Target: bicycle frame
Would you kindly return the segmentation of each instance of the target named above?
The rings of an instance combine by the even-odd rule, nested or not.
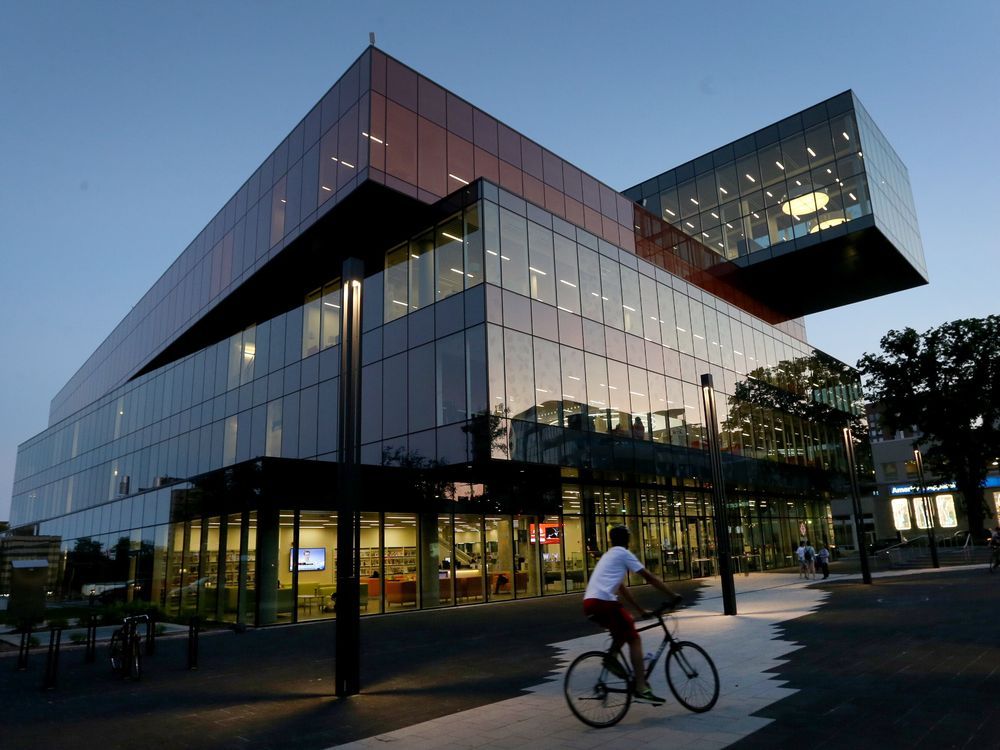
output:
[[[664,615],[657,612],[652,612],[657,619],[657,623],[652,623],[641,628],[637,628],[637,632],[641,633],[655,628],[659,626],[664,631],[664,636],[662,641],[650,660],[646,663],[644,672],[646,677],[649,678],[660,659],[669,646],[675,642],[675,638],[669,629]]]

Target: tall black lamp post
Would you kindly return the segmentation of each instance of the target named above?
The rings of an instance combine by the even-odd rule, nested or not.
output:
[[[361,259],[347,258],[342,265],[343,290],[341,315],[341,361],[339,391],[339,416],[338,445],[340,457],[338,476],[337,586],[336,609],[335,695],[342,697],[357,694],[360,690],[360,589],[359,585],[360,497],[361,315],[361,296],[364,267]]]
[[[871,584],[872,580],[865,540],[860,493],[858,482],[853,439],[849,425],[842,429],[842,435],[848,468],[856,536],[858,543],[863,583]]]
[[[928,524],[928,538],[930,547],[932,564],[934,568],[940,568],[935,531],[935,521],[932,507],[928,497],[923,468],[922,453],[918,448],[913,451],[917,469],[920,486],[921,495],[921,499],[924,509],[924,514]]]
[[[714,523],[723,599],[724,615],[737,615],[729,530],[729,522],[723,475],[716,400],[712,374],[702,374],[701,380],[704,412],[713,486]]]

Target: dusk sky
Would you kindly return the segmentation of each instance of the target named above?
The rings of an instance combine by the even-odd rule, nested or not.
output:
[[[0,348],[0,520],[8,518],[17,445],[46,428],[50,400],[192,239],[360,53],[374,30],[379,47],[610,185],[621,190],[851,87],[909,169],[931,285],[808,317],[810,343],[853,365],[889,329],[911,326],[921,331],[952,319],[994,314],[1000,247],[988,223],[1000,214],[998,132],[1000,106],[1000,3],[983,1],[944,5],[919,2],[756,3],[604,2],[209,2],[0,2],[0,258]],[[823,284],[822,268],[802,283]]]

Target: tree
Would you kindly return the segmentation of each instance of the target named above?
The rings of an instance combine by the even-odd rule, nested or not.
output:
[[[989,466],[1000,454],[1000,315],[952,321],[921,334],[910,328],[889,331],[881,340],[881,354],[864,354],[857,366],[866,377],[866,389],[872,401],[881,405],[885,425],[892,430],[916,428],[922,435],[914,444],[923,447],[924,462],[939,476],[951,478],[963,496],[971,534],[977,534],[993,514],[984,504],[982,488]]]

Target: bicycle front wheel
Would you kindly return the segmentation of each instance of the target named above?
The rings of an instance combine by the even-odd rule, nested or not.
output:
[[[665,666],[667,682],[672,692],[682,706],[693,712],[704,712],[710,710],[715,704],[719,695],[720,686],[718,674],[714,664],[705,650],[696,644],[689,641],[676,642],[670,650]]]
[[[132,679],[137,681],[141,679],[142,673],[141,646],[138,638],[132,638],[131,645],[129,663],[129,675]]]
[[[575,716],[587,725],[597,728],[609,727],[620,721],[628,711],[631,701],[632,684],[629,678],[617,677],[604,667],[605,652],[595,651],[582,654],[568,668],[564,683],[564,692],[568,705]],[[619,654],[617,659],[623,673],[628,674],[624,661]]]
[[[124,664],[122,636],[120,631],[115,631],[112,635],[109,644],[109,659],[113,672],[121,675]]]

